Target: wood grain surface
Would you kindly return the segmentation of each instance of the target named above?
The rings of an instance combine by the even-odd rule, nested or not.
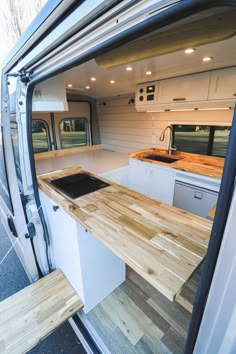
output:
[[[172,301],[185,283],[202,260],[206,252],[212,223],[209,221],[171,206],[159,202],[116,184],[73,200],[66,196],[55,188],[50,182],[50,180],[77,173],[83,170],[79,167],[74,167],[38,177],[40,189],[45,193],[94,236],[164,295]],[[73,207],[68,208],[68,203]]]
[[[224,164],[224,158],[208,156],[201,155],[176,151],[171,155],[174,158],[178,158],[179,160],[170,164],[162,162],[147,159],[143,156],[150,154],[153,154],[165,156],[169,156],[167,150],[163,150],[154,148],[151,149],[143,150],[129,154],[129,157],[155,164],[160,164],[160,165],[188,172],[202,175],[215,178],[220,179],[222,175]]]
[[[0,303],[0,353],[9,354],[17,354],[27,352],[60,325],[83,307],[81,300],[60,270],[56,270],[45,277],[34,283]]]
[[[215,214],[216,210],[216,204],[215,206],[211,208],[207,215],[208,217],[214,219]]]

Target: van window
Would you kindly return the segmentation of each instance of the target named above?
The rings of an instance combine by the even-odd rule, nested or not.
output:
[[[59,125],[60,141],[62,150],[63,149],[82,146],[85,146],[89,144],[89,134],[88,130],[89,128],[88,121],[86,118],[80,117],[82,118],[65,118],[60,121]]]
[[[0,135],[0,195],[4,201],[9,210],[13,213],[13,210],[10,195],[8,184],[8,182],[6,172],[5,157],[4,152],[3,137],[3,133],[2,128],[1,126]]]
[[[230,126],[221,126],[187,125],[173,125],[173,144],[177,146],[177,150],[187,152],[199,154],[212,156],[225,157],[226,153],[227,147],[230,131]]]
[[[32,135],[33,147],[34,153],[36,153],[45,152],[50,150],[50,144],[49,129],[48,125],[45,121],[41,120],[33,120],[32,123]]]

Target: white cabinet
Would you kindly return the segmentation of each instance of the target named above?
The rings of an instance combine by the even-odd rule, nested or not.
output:
[[[108,180],[118,184],[125,187],[129,188],[128,181],[128,166],[124,166],[126,167],[122,167],[102,174],[100,176]]]
[[[175,170],[171,169],[167,167],[156,165],[138,160],[130,159],[129,174],[128,183],[129,181],[129,187],[134,190],[141,193],[156,199],[159,201],[172,205],[173,201],[174,188],[175,176]]]
[[[68,106],[65,85],[64,76],[65,75],[61,74],[42,82],[37,85],[36,86],[33,93],[32,104],[32,112],[53,112],[68,111]]]
[[[40,198],[49,230],[50,238],[50,248],[52,255],[54,267],[61,269],[81,298],[84,304],[83,312],[87,313],[107,296],[125,280],[125,263],[122,261],[100,242],[88,232],[68,214],[60,207],[55,212],[53,208],[56,204],[50,198],[40,191]]]
[[[195,101],[202,101],[207,100],[210,82],[210,71],[205,73],[196,74],[192,75],[188,75],[181,77],[162,80],[159,83],[158,104],[169,103],[173,103]]]
[[[225,68],[227,69],[217,70],[212,72],[210,88],[209,93],[209,100],[220,100],[233,98],[236,99],[236,68]]]

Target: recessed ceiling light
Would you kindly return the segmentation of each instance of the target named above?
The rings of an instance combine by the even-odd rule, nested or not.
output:
[[[147,72],[146,70],[146,75],[151,75],[152,73],[152,71],[148,70]]]
[[[130,66],[128,66],[127,68],[126,66],[126,71],[132,71],[134,69]]]
[[[208,62],[212,60],[214,58],[207,56],[202,59],[204,63],[205,62]]]
[[[187,48],[185,51],[186,54],[190,54],[194,52],[196,49],[194,48]]]
[[[85,89],[89,90],[90,88],[90,86],[85,86]]]
[[[110,80],[111,85],[112,84],[115,84],[115,80]]]
[[[72,84],[68,84],[67,87],[70,88],[74,86]]]
[[[90,81],[91,80],[92,81],[96,81],[96,78],[95,77],[91,77]]]

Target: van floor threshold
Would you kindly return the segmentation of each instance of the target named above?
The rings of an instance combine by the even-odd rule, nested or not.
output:
[[[10,297],[0,303],[0,353],[9,354],[13,354],[25,353],[35,346],[64,322],[83,307],[82,301],[63,274],[60,270],[56,270]]]

